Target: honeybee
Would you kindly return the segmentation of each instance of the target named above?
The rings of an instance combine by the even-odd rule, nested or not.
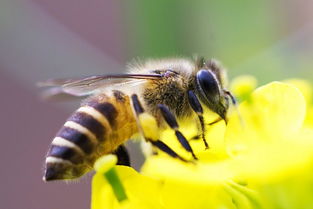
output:
[[[202,139],[205,149],[209,147],[205,137],[205,125],[203,115],[203,107],[208,108],[219,116],[220,120],[227,121],[227,112],[231,101],[235,102],[231,93],[224,88],[224,82],[225,72],[219,63],[213,59],[208,61],[203,58],[189,59],[177,58],[173,59],[149,60],[145,62],[131,65],[129,74],[105,75],[87,77],[82,79],[62,80],[50,80],[41,85],[57,89],[61,93],[79,97],[87,96],[78,109],[71,115],[52,141],[51,145],[46,157],[44,181],[74,179],[91,171],[95,160],[104,155],[114,153],[118,156],[119,164],[130,165],[127,149],[122,144],[136,134],[140,133],[146,141],[151,143],[154,147],[173,157],[184,161],[188,161],[181,156],[158,138],[158,134],[166,125],[173,129],[178,140],[185,150],[189,151],[193,158],[197,159],[187,139],[179,130],[178,120],[194,116],[198,121]]]

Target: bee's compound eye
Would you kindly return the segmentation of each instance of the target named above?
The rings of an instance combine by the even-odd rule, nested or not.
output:
[[[202,69],[202,70],[199,71],[196,76],[197,78],[197,82],[201,90],[201,93],[204,94],[207,99],[213,98],[220,95],[219,86],[217,80],[211,71]]]

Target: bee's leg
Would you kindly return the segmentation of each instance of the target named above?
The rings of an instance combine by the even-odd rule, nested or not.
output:
[[[156,120],[153,116],[146,112],[144,110],[141,104],[138,99],[138,96],[134,94],[134,95],[131,96],[133,108],[136,114],[136,118],[138,125],[139,129],[146,141],[148,141],[154,146],[166,153],[170,156],[176,158],[177,158],[185,162],[187,162],[187,160],[186,160],[176,153],[176,152],[163,142],[159,140],[159,128]]]
[[[203,109],[200,102],[197,97],[193,92],[194,91],[188,91],[188,97],[189,103],[193,110],[198,116],[200,123],[202,132],[201,133],[202,139],[204,143],[206,149],[210,148],[206,140],[205,135],[205,125],[203,115]]]
[[[224,120],[220,117],[218,118],[212,122],[208,123],[208,125],[213,125],[217,123],[219,123],[217,122]]]
[[[158,106],[160,110],[163,117],[167,123],[175,132],[175,134],[178,140],[185,150],[191,153],[194,159],[197,159],[189,143],[185,137],[179,130],[179,126],[175,117],[170,111],[167,106],[163,105],[164,104],[159,104]]]
[[[124,145],[120,145],[113,153],[114,154],[118,157],[118,160],[117,165],[122,165],[129,166],[131,165],[130,160],[130,158],[127,150],[125,146]]]
[[[177,158],[185,162],[190,162],[180,156],[176,152],[163,142],[159,140],[154,141],[152,140],[150,141],[152,145],[156,147],[166,153],[172,157]]]

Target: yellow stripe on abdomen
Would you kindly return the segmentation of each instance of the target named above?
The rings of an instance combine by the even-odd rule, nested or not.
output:
[[[111,130],[111,128],[109,122],[105,116],[96,109],[94,107],[88,106],[82,106],[76,111],[78,112],[82,112],[91,116],[96,120],[101,123],[103,127],[106,127],[106,134],[110,134]]]
[[[95,144],[99,143],[98,142],[97,138],[96,137],[90,130],[79,124],[75,122],[71,121],[67,121],[64,125],[66,127],[68,127],[76,130],[87,135],[90,140]]]

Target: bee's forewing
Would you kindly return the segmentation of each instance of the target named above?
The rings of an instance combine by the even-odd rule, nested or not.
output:
[[[162,75],[156,74],[118,74],[115,75],[92,76],[80,79],[61,79],[49,80],[45,82],[42,82],[38,84],[41,87],[48,87],[53,90],[51,92],[53,96],[60,94],[66,94],[79,97],[91,95],[100,92],[109,87],[118,88],[129,85],[134,86],[141,84],[147,80],[154,79],[158,79],[162,78]]]

